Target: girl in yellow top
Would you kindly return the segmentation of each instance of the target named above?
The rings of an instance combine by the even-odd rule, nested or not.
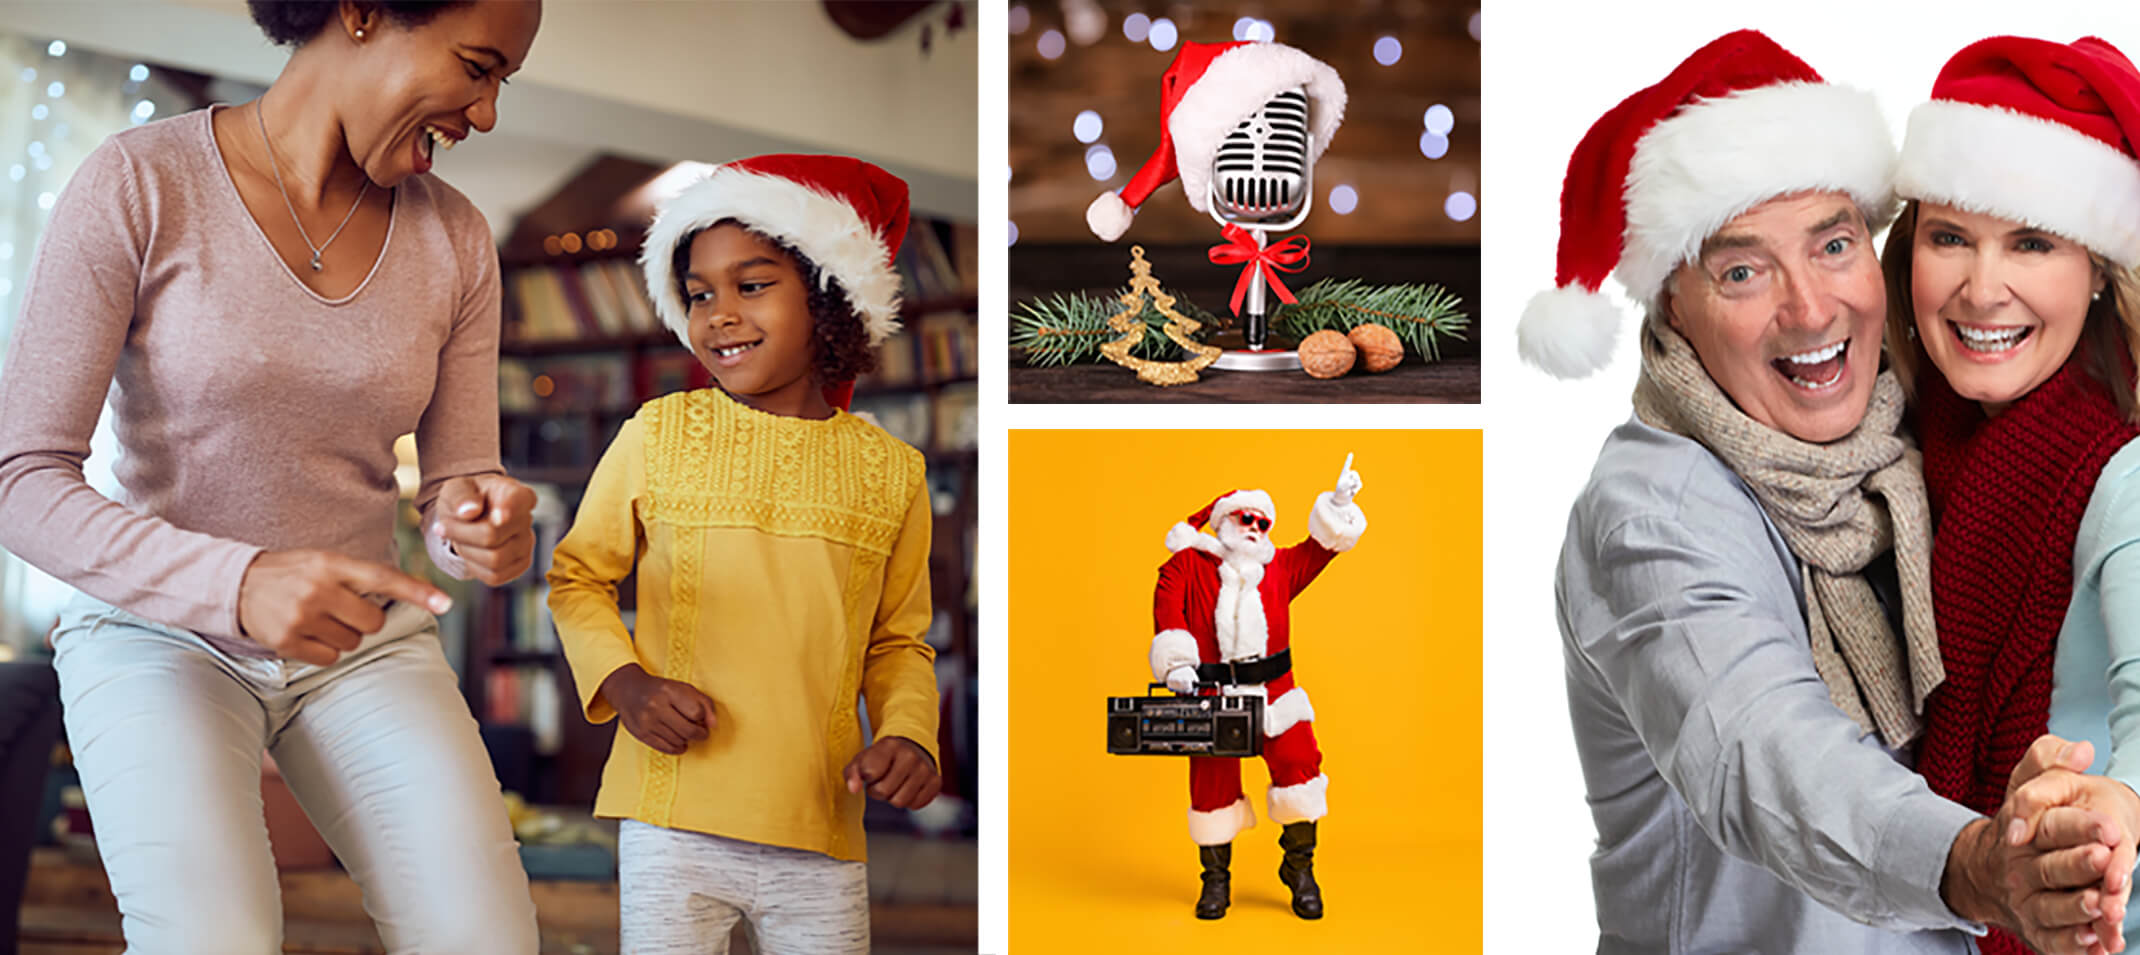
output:
[[[928,629],[931,513],[921,453],[845,411],[855,377],[875,365],[873,348],[897,327],[899,281],[891,261],[908,225],[907,184],[865,161],[829,156],[768,156],[726,164],[658,209],[641,258],[658,312],[712,374],[720,387],[658,397],[627,421],[597,466],[573,526],[554,552],[550,604],[588,719],[623,723],[604,772],[595,813],[625,819],[619,844],[622,944],[626,952],[722,952],[736,919],[749,917],[764,950],[861,953],[869,949],[863,793],[905,809],[923,807],[937,795],[937,697]],[[637,633],[622,623],[615,586],[637,568]],[[863,745],[856,698],[865,700],[874,740]]]

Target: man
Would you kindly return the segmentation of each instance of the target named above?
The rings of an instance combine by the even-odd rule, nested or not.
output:
[[[1149,652],[1153,675],[1178,693],[1196,693],[1200,685],[1214,685],[1227,694],[1264,696],[1263,755],[1272,776],[1266,811],[1282,827],[1280,879],[1290,890],[1294,914],[1306,920],[1322,917],[1322,899],[1312,871],[1317,821],[1326,814],[1326,783],[1312,729],[1313,708],[1291,672],[1289,602],[1311,582],[1336,554],[1352,548],[1366,528],[1364,514],[1352,499],[1363,485],[1348,456],[1334,490],[1318,495],[1308,520],[1309,539],[1280,549],[1268,538],[1277,513],[1269,495],[1259,490],[1231,491],[1170,530],[1165,541],[1173,556],[1161,567],[1154,600],[1155,635]],[[1195,912],[1200,919],[1221,919],[1230,903],[1231,840],[1256,821],[1243,792],[1238,758],[1190,757],[1189,831],[1199,849],[1203,887]],[[1208,522],[1216,536],[1198,531]]]
[[[2058,802],[2032,846],[2002,847],[1992,821],[1934,795],[1906,763],[1926,697],[1942,676],[1928,586],[1929,520],[1914,451],[1901,433],[1902,391],[1879,367],[1885,294],[1871,236],[1891,212],[1892,139],[1871,97],[1834,86],[1764,36],[1747,30],[1718,39],[1594,124],[1572,157],[1564,195],[1558,288],[1535,299],[1518,330],[1525,357],[1562,378],[1587,374],[1609,358],[1617,310],[1596,291],[1610,272],[1647,308],[1635,419],[1612,433],[1571,516],[1556,587],[1571,711],[1599,841],[1591,863],[1603,952],[1965,952],[1981,921],[2013,927],[2044,951],[2114,951],[2129,874],[2109,873],[2106,843],[2131,838],[2089,807],[2103,780],[2069,772],[2086,764],[2047,737],[2016,776],[2015,807]]]

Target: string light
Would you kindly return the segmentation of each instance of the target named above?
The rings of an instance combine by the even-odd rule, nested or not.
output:
[[[1402,57],[1402,44],[1395,36],[1383,36],[1375,41],[1373,48],[1373,56],[1378,63],[1385,66],[1395,65]]]
[[[1466,191],[1458,191],[1451,194],[1446,200],[1444,209],[1448,217],[1454,221],[1461,222],[1470,220],[1477,212],[1478,204],[1476,197]]]
[[[1350,185],[1341,184],[1332,188],[1329,195],[1329,207],[1335,213],[1341,215],[1348,215],[1357,208],[1358,198],[1356,190]]]

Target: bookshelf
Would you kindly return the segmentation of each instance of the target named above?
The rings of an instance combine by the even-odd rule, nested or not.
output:
[[[481,593],[473,607],[461,678],[472,710],[483,724],[504,785],[537,802],[591,806],[615,727],[586,724],[546,609],[548,556],[569,525],[595,464],[617,431],[645,400],[674,391],[711,386],[711,376],[655,317],[639,277],[636,241],[609,240],[608,248],[552,255],[503,255],[505,325],[499,370],[501,455],[509,473],[538,489],[536,565],[519,582]],[[897,259],[907,292],[900,332],[881,346],[879,371],[857,382],[853,411],[872,414],[890,432],[925,453],[935,517],[931,569],[939,682],[945,701],[941,741],[947,792],[974,797],[976,617],[973,580],[978,469],[976,239],[974,227],[916,218]],[[632,623],[633,581],[618,587],[628,624]]]

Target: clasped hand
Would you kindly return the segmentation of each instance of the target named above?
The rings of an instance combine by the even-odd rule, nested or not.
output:
[[[2085,741],[2073,743],[2048,735],[2038,739],[2012,773],[2004,804],[1992,819],[1975,824],[1962,837],[1975,842],[1972,876],[1983,906],[1974,911],[1950,897],[1958,913],[2012,929],[2034,948],[2049,955],[2106,955],[2124,951],[2123,920],[2130,896],[2137,835],[2140,831],[2140,797],[2120,781],[2086,773],[2093,760],[2093,746]]]

